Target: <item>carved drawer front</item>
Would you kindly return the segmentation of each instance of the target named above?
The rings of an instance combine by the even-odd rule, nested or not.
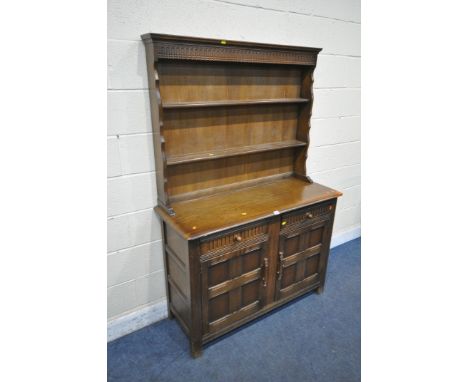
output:
[[[234,249],[237,246],[241,245],[250,239],[263,240],[267,234],[268,226],[265,224],[257,224],[226,233],[218,234],[211,236],[206,239],[202,239],[200,247],[202,255],[203,254],[214,251]]]
[[[334,207],[334,202],[326,202],[319,205],[312,206],[308,207],[289,213],[282,215],[281,224],[281,229],[286,228],[291,225],[308,224],[319,219],[326,218],[330,217],[333,211]]]
[[[264,306],[267,286],[267,274],[269,266],[267,256],[267,239],[265,235],[264,240],[257,240],[244,245],[239,244],[231,250],[222,252],[214,251],[201,256],[202,301],[203,329],[204,335],[216,332],[243,318],[256,312]]]
[[[280,231],[278,260],[277,271],[276,294],[276,299],[281,299],[305,289],[315,286],[319,283],[321,275],[326,264],[326,255],[328,244],[325,242],[329,236],[329,231],[332,227],[329,219],[323,219],[307,225],[291,226]]]

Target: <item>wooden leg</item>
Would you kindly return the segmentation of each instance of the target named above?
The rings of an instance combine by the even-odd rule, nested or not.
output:
[[[197,358],[201,356],[203,352],[202,346],[201,342],[197,342],[191,342],[191,354],[193,358]]]
[[[320,285],[317,289],[316,288],[317,294],[322,294],[324,290],[324,285]]]
[[[169,320],[173,320],[175,316],[174,315],[173,313],[169,308],[168,313],[168,318]]]

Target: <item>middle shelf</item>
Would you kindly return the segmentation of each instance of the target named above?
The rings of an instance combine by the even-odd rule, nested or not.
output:
[[[309,99],[303,98],[273,98],[271,99],[261,99],[229,100],[196,101],[172,102],[163,102],[162,107],[166,109],[183,108],[215,107],[220,106],[232,106],[251,105],[274,104],[295,104],[305,103],[309,102]]]
[[[221,158],[242,155],[290,148],[306,146],[306,142],[295,140],[288,141],[284,141],[261,144],[220,149],[213,150],[205,152],[191,153],[182,155],[168,156],[166,161],[167,165],[174,165]]]

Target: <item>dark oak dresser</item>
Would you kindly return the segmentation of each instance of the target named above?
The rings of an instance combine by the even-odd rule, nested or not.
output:
[[[337,198],[342,193],[313,182],[306,174],[306,166],[313,99],[313,72],[321,49],[193,38],[158,34],[146,34],[141,37],[145,43],[155,154],[158,203],[155,210],[162,220],[169,315],[176,318],[190,339],[192,356],[201,356],[203,344],[311,290],[323,291]]]

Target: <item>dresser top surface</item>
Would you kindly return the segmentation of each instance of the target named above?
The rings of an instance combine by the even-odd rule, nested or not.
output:
[[[272,182],[191,200],[172,203],[176,216],[170,216],[160,207],[155,208],[156,212],[169,224],[187,239],[195,239],[201,237],[246,223],[276,215],[308,205],[336,198],[342,195],[340,192],[316,183],[310,183],[297,178],[292,177]]]

